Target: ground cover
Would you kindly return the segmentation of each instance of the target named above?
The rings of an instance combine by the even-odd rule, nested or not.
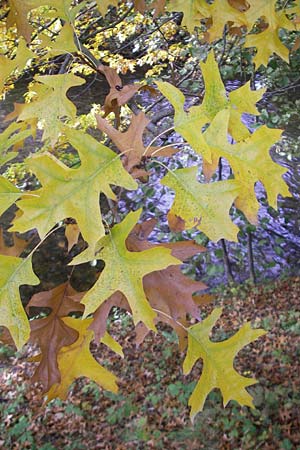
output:
[[[130,331],[130,317],[116,311],[110,322],[110,331],[124,347],[124,360],[112,353],[102,344],[93,347],[94,356],[120,378],[120,390],[117,395],[100,390],[96,384],[85,379],[79,379],[72,387],[68,401],[53,400],[47,407],[42,404],[39,386],[29,385],[28,381],[34,369],[34,363],[27,362],[28,348],[19,356],[7,347],[1,347],[0,376],[1,401],[0,448],[9,449],[69,450],[92,449],[120,450],[143,449],[267,449],[300,449],[300,323],[300,278],[288,278],[258,286],[245,285],[219,289],[213,306],[223,306],[223,314],[214,331],[214,339],[221,340],[227,338],[247,320],[251,320],[254,326],[263,327],[268,331],[266,335],[241,351],[235,361],[236,368],[245,376],[255,376],[260,383],[249,389],[254,396],[255,410],[239,406],[233,402],[224,410],[219,392],[213,391],[206,402],[204,412],[198,415],[193,426],[188,415],[187,401],[194,387],[197,373],[201,371],[201,365],[197,364],[189,377],[182,376],[181,364],[183,355],[178,352],[176,337],[169,328],[162,326],[158,335],[149,334],[141,346],[136,346],[133,326]],[[211,311],[213,305],[202,307],[203,317]]]

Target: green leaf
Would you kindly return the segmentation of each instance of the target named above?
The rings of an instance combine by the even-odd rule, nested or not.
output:
[[[50,143],[54,145],[62,131],[62,124],[61,119],[64,118],[74,119],[76,116],[76,106],[67,98],[66,93],[71,87],[79,86],[85,83],[85,80],[71,73],[70,74],[35,76],[34,78],[36,82],[32,88],[36,92],[37,96],[30,103],[18,104],[18,121],[28,121],[35,119],[43,121],[44,127],[43,140],[50,139]]]
[[[181,264],[181,261],[171,255],[171,250],[164,248],[154,248],[139,252],[131,252],[127,250],[125,240],[139,218],[141,210],[135,212],[129,213],[123,221],[112,228],[109,234],[99,240],[96,249],[96,257],[105,262],[105,267],[96,283],[84,296],[82,302],[85,306],[84,318],[95,310],[112,295],[118,291],[124,294],[128,301],[132,312],[134,323],[143,322],[149,329],[156,330],[153,320],[156,316],[156,314],[148,303],[143,287],[143,277],[151,272],[163,269],[171,265],[176,265]],[[79,256],[81,262],[85,262],[84,258]]]
[[[66,399],[69,387],[76,378],[83,376],[87,377],[94,381],[100,386],[115,393],[117,392],[118,388],[116,384],[116,376],[100,365],[93,357],[90,351],[90,343],[94,336],[94,332],[88,328],[90,327],[92,320],[89,319],[83,320],[67,317],[62,319],[68,327],[75,329],[79,333],[79,337],[72,345],[63,347],[59,352],[57,359],[62,381],[53,385],[47,393],[47,402],[57,397],[62,399]]]
[[[191,408],[191,415],[192,421],[198,412],[202,410],[207,396],[214,388],[219,388],[223,396],[224,407],[231,400],[235,400],[241,404],[253,407],[252,398],[245,388],[256,383],[256,379],[243,377],[237,373],[233,366],[234,359],[237,353],[245,346],[266,333],[263,329],[251,329],[250,322],[245,323],[235,335],[225,341],[219,342],[212,342],[209,337],[213,327],[221,315],[222,309],[217,307],[209,317],[202,322],[188,328],[188,349],[186,357],[183,364],[184,373],[187,374],[191,371],[194,365],[200,357],[203,361],[203,369],[202,374],[189,401]]]
[[[288,170],[273,162],[269,153],[269,149],[281,138],[282,130],[276,129],[271,129],[265,126],[262,126],[246,139],[233,145],[228,143],[227,136],[227,131],[230,111],[225,109],[217,114],[211,125],[204,135],[205,138],[216,158],[222,157],[226,158],[233,170],[234,176],[239,185],[239,191],[237,199],[235,203],[238,208],[243,211],[249,221],[255,225],[257,222],[257,214],[259,207],[254,188],[257,181],[262,181],[266,190],[270,206],[276,209],[277,205],[277,195],[290,196],[288,188],[282,177]]]
[[[238,194],[238,185],[234,180],[230,180],[206,184],[202,184],[197,181],[198,166],[187,168],[169,172],[161,181],[162,184],[167,186],[175,191],[175,199],[169,214],[169,221],[173,219],[172,216],[176,216],[185,221],[184,228],[187,229],[195,227],[204,232],[211,240],[216,241],[222,238],[229,240],[237,241],[237,237],[238,227],[230,220],[229,211]]]
[[[27,48],[25,40],[21,37],[20,39],[16,53],[16,55],[13,60],[3,55],[0,55],[0,65],[1,69],[0,74],[0,94],[3,89],[6,80],[13,72],[17,70],[21,71],[25,66],[29,60],[36,56],[32,51]]]
[[[122,166],[119,156],[89,135],[77,130],[66,129],[65,133],[69,142],[78,151],[81,161],[81,166],[77,169],[70,169],[50,154],[39,155],[29,158],[27,164],[29,169],[36,174],[43,187],[33,192],[34,196],[30,198],[26,197],[18,202],[18,207],[23,211],[23,215],[15,221],[12,230],[23,232],[33,228],[37,229],[41,238],[58,222],[69,217],[75,218],[84,239],[93,250],[98,239],[104,235],[104,227],[102,223],[99,202],[100,191],[111,199],[115,199],[115,195],[110,188],[110,184],[118,185],[128,189],[135,189],[137,184]]]
[[[203,137],[202,131],[204,126],[211,123],[219,112],[227,108],[230,112],[230,120],[227,122],[228,130],[235,140],[247,138],[250,134],[246,126],[242,123],[241,119],[242,113],[258,114],[255,104],[260,100],[265,90],[252,91],[249,83],[231,92],[228,97],[220,75],[218,65],[215,59],[213,51],[211,51],[208,56],[206,62],[200,63],[202,73],[205,86],[205,94],[201,105],[191,107],[189,111],[185,112],[184,108],[185,98],[181,91],[167,82],[157,82],[158,87],[164,96],[168,99],[175,109],[174,123],[174,127],[177,132],[181,134],[196,152],[203,156],[205,165],[204,170],[208,179],[215,170],[219,160],[213,159],[212,150]],[[210,163],[213,167],[208,167]]]
[[[22,193],[11,183],[5,178],[1,176],[0,177],[0,215],[20,197]]]
[[[22,259],[16,257],[0,255],[0,324],[8,328],[15,343],[18,350],[28,341],[30,333],[29,321],[22,305],[19,289],[20,285],[28,284],[33,285],[39,284],[41,282],[33,272],[31,262],[31,258]]]
[[[0,166],[4,164],[17,156],[19,154],[16,152],[7,152],[10,147],[20,143],[29,136],[31,135],[31,130],[24,130],[20,131],[21,125],[13,121],[0,135]]]

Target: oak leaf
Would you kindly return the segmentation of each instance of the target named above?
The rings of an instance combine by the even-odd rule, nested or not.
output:
[[[153,272],[145,276],[143,280],[143,285],[146,296],[150,304],[156,311],[158,315],[154,322],[162,321],[173,327],[179,338],[179,344],[180,350],[184,350],[186,343],[186,332],[184,327],[187,323],[187,314],[195,318],[200,319],[198,307],[194,301],[193,293],[206,289],[207,287],[203,282],[193,280],[183,274],[179,266],[171,266],[165,269]],[[173,256],[183,261],[201,252],[205,252],[207,250],[192,240],[170,243],[154,244],[149,242],[147,238],[155,226],[156,220],[151,219],[135,226],[133,230],[129,235],[126,241],[127,248],[131,251],[142,251],[157,247],[170,249]],[[141,323],[136,326],[137,343],[140,343],[148,333],[148,329]]]
[[[17,49],[15,57],[12,59],[7,57],[3,55],[0,55],[0,64],[1,68],[0,75],[0,93],[1,93],[5,84],[6,79],[11,76],[13,72],[17,70],[19,71],[23,70],[26,65],[28,61],[36,56],[26,45],[25,39],[20,38]]]
[[[146,127],[150,121],[149,121],[144,113],[141,112],[137,115],[133,115],[129,128],[126,132],[121,132],[117,130],[108,123],[108,121],[98,115],[96,117],[98,128],[103,132],[105,132],[117,147],[119,151],[123,154],[123,164],[127,171],[135,177],[138,177],[140,172],[138,167],[141,163],[142,159],[153,156],[171,156],[179,150],[173,147],[161,148],[153,146],[147,147],[144,146],[142,137]]]
[[[116,393],[118,389],[116,382],[117,378],[110,372],[99,364],[93,357],[90,351],[90,344],[94,335],[93,331],[89,329],[92,319],[88,319],[82,320],[68,317],[62,319],[66,326],[75,330],[79,335],[78,339],[73,344],[61,348],[57,356],[59,370],[61,375],[61,379],[60,383],[55,383],[46,394],[48,402],[57,397],[65,400],[67,396],[69,387],[76,378],[83,376],[95,381],[98,385],[112,392]]]
[[[31,135],[31,131],[26,129],[22,129],[21,125],[13,121],[0,135],[0,166],[3,165],[18,155],[18,153],[13,151],[8,151],[12,146],[16,147],[22,143],[25,139]]]
[[[33,271],[31,263],[31,258],[22,259],[17,257],[0,255],[0,324],[8,328],[18,350],[28,341],[30,334],[30,328],[28,320],[21,301],[19,289],[20,286],[26,284],[34,285],[39,284],[40,281]]]
[[[184,229],[189,229],[195,227],[205,233],[211,240],[216,241],[222,238],[233,241],[237,241],[237,237],[238,227],[230,220],[229,211],[239,192],[239,184],[234,180],[229,180],[206,184],[202,184],[197,181],[198,166],[191,167],[169,172],[161,181],[162,184],[167,186],[175,191],[175,200],[168,215],[169,223],[172,229],[172,222],[177,216],[184,221]]]
[[[37,293],[31,299],[27,306],[27,310],[32,307],[46,308],[50,308],[51,312],[47,317],[30,321],[31,329],[30,341],[39,345],[41,352],[39,364],[32,378],[32,382],[40,382],[43,384],[45,391],[49,390],[52,385],[61,381],[60,373],[58,368],[57,357],[59,350],[63,347],[73,344],[78,339],[78,332],[73,328],[68,326],[62,319],[71,312],[79,311],[83,312],[84,307],[79,303],[84,293],[78,293],[71,287],[69,283],[64,283],[51,290]]]
[[[204,321],[188,328],[188,350],[183,365],[184,374],[189,374],[197,360],[201,358],[203,361],[203,369],[202,374],[189,400],[189,404],[192,408],[190,413],[192,420],[199,411],[202,411],[207,395],[215,388],[219,388],[223,396],[224,407],[231,400],[235,400],[241,404],[253,407],[252,397],[245,388],[256,383],[256,379],[243,377],[237,373],[233,366],[233,362],[236,355],[242,348],[267,332],[261,329],[251,329],[250,322],[245,323],[235,335],[224,341],[220,342],[212,342],[209,337],[212,329],[222,312],[222,308],[216,308]]]
[[[42,187],[34,192],[34,197],[21,199],[17,205],[23,212],[22,216],[15,221],[12,230],[23,232],[33,228],[37,229],[41,238],[59,221],[71,217],[76,220],[83,238],[93,251],[96,243],[100,237],[104,235],[104,228],[101,218],[99,202],[100,191],[112,200],[116,198],[110,187],[110,184],[118,185],[128,189],[135,189],[137,185],[130,175],[124,169],[118,156],[111,150],[84,132],[72,129],[65,129],[65,134],[69,143],[78,151],[81,162],[80,168],[70,169],[50,154],[38,155],[30,158],[27,163],[28,167],[40,180]]]
[[[74,42],[74,31],[71,25],[67,21],[63,26],[58,35],[54,41],[47,35],[40,35],[41,43],[39,47],[43,48],[44,47],[48,47],[47,54],[47,58],[55,56],[66,53],[71,53],[78,52],[78,48],[76,46]]]
[[[275,53],[288,63],[289,61],[289,49],[283,44],[279,38],[279,31],[281,27],[291,31],[296,31],[297,28],[293,21],[288,19],[286,14],[293,11],[288,9],[276,11],[276,0],[270,0],[262,2],[258,0],[248,0],[250,7],[246,13],[247,19],[252,27],[258,18],[263,18],[268,25],[268,27],[262,32],[255,34],[249,34],[246,36],[245,47],[257,47],[257,53],[254,58],[253,61],[257,69],[261,65],[267,66],[270,56]]]
[[[188,31],[191,33],[193,32],[195,27],[199,27],[201,19],[207,18],[210,14],[209,11],[208,6],[205,0],[174,0],[168,3],[167,10],[170,11],[178,11],[183,13],[182,25],[187,27]]]
[[[206,140],[217,156],[226,158],[232,168],[236,182],[238,186],[238,194],[235,203],[238,208],[243,211],[246,216],[251,223],[257,223],[257,215],[259,207],[254,188],[257,181],[261,181],[265,188],[267,195],[269,204],[276,209],[277,205],[277,195],[290,196],[288,188],[281,176],[288,171],[271,160],[269,149],[281,138],[282,130],[269,128],[263,125],[258,129],[248,138],[235,144],[229,144],[227,138],[227,133],[229,114],[229,110],[224,110],[217,114],[211,125],[204,134]]]
[[[0,215],[4,213],[7,209],[9,207],[22,195],[21,191],[15,187],[12,183],[2,176],[0,176]]]
[[[111,229],[109,234],[100,239],[96,247],[96,257],[105,261],[105,266],[99,278],[95,284],[85,295],[82,302],[85,306],[85,310],[84,317],[93,312],[112,295],[119,291],[124,294],[127,299],[130,306],[135,324],[141,321],[150,329],[155,330],[155,326],[153,320],[156,314],[148,303],[143,287],[143,280],[144,276],[151,272],[163,269],[171,265],[176,265],[181,264],[179,260],[171,255],[171,250],[164,248],[153,248],[140,252],[129,252],[125,242],[128,235],[133,228],[139,218],[141,211],[130,212],[121,223],[116,225]],[[84,253],[78,257],[76,262],[85,262]]]
[[[62,131],[62,124],[61,119],[64,118],[74,119],[76,115],[76,106],[67,98],[66,93],[72,86],[79,86],[85,83],[85,80],[71,73],[59,75],[45,75],[41,76],[37,75],[33,78],[35,79],[34,89],[37,95],[30,103],[18,104],[18,121],[29,121],[34,119],[43,121],[44,125],[43,140],[49,139],[51,144],[54,145]]]
[[[173,106],[175,111],[174,122],[175,130],[182,135],[195,151],[204,157],[205,162],[204,173],[208,179],[214,171],[217,161],[213,160],[212,150],[204,138],[202,131],[204,126],[211,123],[217,113],[226,108],[230,110],[230,119],[228,125],[228,130],[234,139],[238,140],[251,135],[241,120],[242,113],[258,114],[255,104],[260,100],[266,89],[261,89],[257,91],[252,91],[249,83],[233,91],[227,96],[225,87],[222,81],[219,69],[213,52],[210,52],[205,62],[200,63],[202,73],[205,86],[205,92],[203,100],[201,104],[190,108],[186,113],[184,109],[185,97],[179,89],[167,82],[157,82],[158,88]]]
[[[110,87],[110,91],[105,99],[103,108],[105,117],[112,112],[115,114],[117,127],[119,127],[120,121],[120,114],[121,106],[127,103],[139,90],[143,89],[147,89],[147,86],[143,86],[140,84],[131,84],[123,86],[122,81],[115,69],[111,68],[111,67],[100,64],[97,68],[98,71],[104,75]]]
[[[8,15],[6,24],[7,28],[9,28],[15,25],[17,28],[18,34],[23,36],[29,43],[31,39],[31,34],[33,29],[28,20],[28,15],[30,11],[37,8],[43,4],[43,2],[39,0],[9,0],[10,11]]]
[[[224,26],[228,23],[238,26],[245,26],[249,23],[243,12],[236,8],[230,5],[230,2],[222,0],[214,0],[214,2],[208,6],[208,12],[211,19],[212,24],[208,30],[209,38],[209,42],[212,42],[220,38],[222,38],[223,34]]]

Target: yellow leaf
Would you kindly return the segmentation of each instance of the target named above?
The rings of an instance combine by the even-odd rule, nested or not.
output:
[[[12,230],[23,232],[33,228],[37,229],[41,238],[58,222],[69,217],[76,220],[84,239],[93,250],[98,239],[104,235],[104,228],[102,223],[99,202],[100,191],[111,199],[115,199],[115,195],[110,188],[110,184],[118,185],[128,189],[136,189],[137,184],[123,167],[119,158],[114,152],[97,141],[89,135],[74,129],[64,129],[69,143],[78,151],[82,163],[78,169],[70,169],[50,154],[37,155],[28,159],[27,167],[37,175],[43,187],[33,192],[35,196],[30,198],[26,197],[18,202],[18,206],[23,212],[22,216],[15,221]]]
[[[55,56],[66,53],[70,53],[77,52],[78,50],[74,42],[74,31],[71,25],[66,22],[60,31],[54,42],[51,40],[49,36],[40,36],[41,42],[42,40],[40,47],[49,47],[49,50],[47,52],[47,57]]]
[[[174,127],[177,132],[181,134],[196,152],[204,157],[205,174],[208,178],[214,172],[217,161],[213,157],[211,149],[203,137],[202,130],[205,124],[210,124],[216,115],[216,114],[226,108],[230,109],[229,133],[237,140],[247,137],[249,134],[248,130],[242,122],[241,117],[243,113],[258,114],[255,104],[262,96],[265,90],[251,91],[249,83],[231,92],[228,97],[220,75],[219,69],[212,50],[209,54],[205,63],[200,63],[202,73],[205,87],[205,94],[201,105],[191,107],[188,113],[184,111],[185,98],[181,91],[167,82],[157,82],[158,88],[173,106],[175,110],[174,123]],[[212,163],[212,167],[208,166]]]
[[[192,420],[199,411],[202,411],[207,395],[215,388],[219,388],[223,396],[224,407],[231,400],[235,400],[241,404],[253,407],[252,398],[245,388],[256,383],[256,379],[243,377],[237,373],[233,366],[234,359],[237,353],[245,346],[266,333],[263,329],[251,329],[250,322],[245,323],[235,335],[224,341],[220,342],[212,342],[209,337],[212,329],[222,312],[222,308],[216,308],[209,317],[202,322],[188,328],[188,349],[186,357],[183,364],[183,369],[185,374],[189,373],[199,358],[203,359],[203,371],[194,391],[189,400],[189,404],[191,407],[191,416]]]
[[[161,181],[162,184],[167,186],[175,191],[175,199],[170,212],[185,221],[184,229],[195,227],[204,232],[211,240],[216,241],[222,238],[233,241],[237,241],[237,237],[238,227],[230,220],[229,211],[238,194],[238,185],[234,180],[230,180],[207,184],[202,184],[197,181],[198,166],[195,166],[168,173]]]
[[[223,34],[224,26],[229,22],[236,26],[240,26],[247,25],[248,21],[244,13],[233,7],[225,0],[214,0],[214,2],[208,6],[208,13],[211,18],[212,22],[212,26],[208,28],[209,38],[209,42],[213,42],[217,39],[222,38]]]
[[[34,273],[32,269],[31,258],[22,259],[17,257],[0,255],[0,324],[8,328],[15,343],[18,350],[28,341],[30,334],[30,328],[28,319],[21,302],[19,289],[20,285],[29,284],[34,285],[39,284],[40,281]]]
[[[31,135],[31,130],[26,130],[20,131],[21,125],[13,122],[0,134],[0,166],[4,164],[15,157],[19,154],[16,152],[7,152],[11,147],[21,143],[26,138]]]
[[[209,11],[207,3],[203,0],[172,0],[172,2],[169,2],[167,8],[168,11],[176,11],[183,12],[183,16],[182,25],[187,27],[188,31],[191,33],[193,32],[195,27],[199,27],[201,19],[209,16]]]
[[[267,29],[257,34],[248,34],[245,43],[245,47],[257,47],[257,53],[253,60],[257,69],[261,65],[267,66],[270,57],[274,52],[288,63],[289,61],[289,49],[280,41],[278,33],[281,27],[292,31],[296,31],[296,26],[292,21],[287,18],[286,14],[293,12],[293,8],[289,9],[276,11],[276,0],[267,0],[263,1],[257,0],[248,0],[250,7],[245,14],[251,27],[253,26],[257,19],[262,18],[268,25]]]
[[[282,178],[282,174],[286,173],[286,169],[273,162],[269,154],[269,149],[281,138],[282,130],[275,129],[271,129],[265,126],[261,127],[248,138],[233,145],[228,143],[227,136],[227,131],[230,112],[226,109],[217,114],[211,125],[204,134],[206,140],[217,157],[223,157],[227,159],[233,170],[234,176],[239,186],[239,190],[237,199],[235,203],[238,208],[242,210],[250,222],[256,223],[259,206],[255,193],[254,188],[257,181],[261,181],[264,185],[267,195],[269,203],[273,208],[277,207],[277,195],[290,196],[287,185]]]
[[[72,86],[79,86],[85,83],[85,80],[70,73],[69,74],[36,76],[34,78],[36,82],[33,88],[38,94],[31,103],[17,104],[19,107],[19,112],[18,121],[29,121],[33,119],[43,120],[44,124],[43,140],[49,139],[53,146],[61,133],[62,126],[61,119],[65,117],[74,119],[76,115],[76,106],[67,98],[66,93]]]
[[[47,393],[47,402],[57,397],[65,400],[67,396],[69,387],[75,379],[82,376],[87,377],[94,381],[103,388],[116,393],[118,389],[116,382],[117,377],[99,364],[93,357],[90,351],[90,343],[94,336],[94,332],[88,329],[92,321],[91,319],[82,320],[69,317],[61,318],[67,326],[74,329],[79,333],[79,337],[72,345],[64,347],[60,350],[57,357],[59,370],[61,375],[61,382],[53,385]]]
[[[0,215],[20,197],[22,193],[11,183],[5,178],[2,176],[0,176]]]
[[[100,342],[101,342],[123,358],[124,358],[124,354],[122,348],[122,346],[107,332],[106,331],[103,337],[102,337]]]
[[[28,23],[28,15],[31,10],[37,8],[43,4],[43,2],[39,0],[9,0],[10,11],[7,20],[7,29],[15,25],[16,25],[17,29],[19,35],[21,35],[25,38],[28,43],[31,39],[32,26]]]
[[[14,60],[9,58],[3,55],[0,55],[0,65],[1,69],[0,74],[0,94],[3,89],[6,79],[16,70],[20,71],[24,68],[28,61],[36,56],[33,52],[27,48],[25,40],[21,37],[20,39]]]
[[[203,137],[202,133],[202,129],[209,120],[206,115],[204,109],[200,107],[192,107],[189,113],[185,112],[184,109],[185,98],[181,91],[171,84],[167,82],[156,82],[157,85],[162,94],[168,99],[175,109],[174,122],[174,127],[177,132],[180,133],[196,152],[202,155],[209,162],[211,162],[211,152],[209,147]]]
[[[96,0],[97,7],[100,13],[104,18],[106,14],[110,5],[116,7],[118,6],[118,0]]]
[[[250,81],[244,85],[237,89],[230,92],[228,95],[230,103],[230,112],[229,129],[231,134],[233,138],[237,141],[244,139],[250,135],[248,128],[242,123],[241,118],[242,114],[245,113],[254,115],[258,115],[260,114],[255,105],[261,99],[265,92],[267,88],[263,88],[258,90],[251,90]]]
[[[257,69],[262,65],[267,66],[270,57],[274,52],[289,64],[289,51],[287,47],[283,45],[279,38],[278,34],[278,30],[272,30],[271,28],[267,28],[266,30],[260,33],[256,34],[251,34],[247,35],[245,43],[245,47],[257,47],[257,54],[254,56],[253,61]]]
[[[143,322],[149,329],[156,330],[153,319],[157,316],[147,301],[143,287],[143,278],[146,274],[163,269],[171,265],[176,265],[181,264],[181,261],[171,255],[171,250],[164,248],[154,248],[139,252],[131,252],[127,250],[125,240],[139,218],[141,210],[135,212],[129,213],[121,223],[114,226],[109,234],[99,240],[96,249],[96,257],[105,262],[105,267],[96,283],[84,296],[82,302],[85,306],[85,317],[94,311],[113,294],[118,291],[124,294],[128,301],[132,312],[134,323]],[[81,257],[80,262],[85,261]]]

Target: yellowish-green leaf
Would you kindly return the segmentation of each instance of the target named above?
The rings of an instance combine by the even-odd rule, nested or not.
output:
[[[115,195],[110,188],[110,184],[121,186],[127,189],[136,189],[137,184],[123,167],[119,157],[111,150],[84,132],[72,129],[66,129],[65,133],[69,142],[79,153],[81,165],[78,169],[70,169],[50,154],[39,155],[29,158],[27,163],[28,167],[39,178],[43,188],[34,191],[35,197],[25,198],[18,202],[18,206],[23,212],[22,216],[16,220],[11,230],[23,232],[33,228],[37,229],[41,238],[58,222],[70,216],[76,220],[84,239],[93,250],[98,239],[104,235],[104,228],[102,223],[99,202],[100,191],[111,199],[115,199]]]
[[[32,27],[29,23],[28,19],[28,15],[30,11],[37,8],[43,4],[43,2],[39,0],[9,0],[10,11],[7,20],[7,29],[15,25],[17,28],[18,34],[23,36],[27,42],[30,42],[31,38]]]
[[[28,61],[36,56],[31,50],[29,50],[24,39],[20,38],[15,58],[13,59],[8,58],[4,55],[0,55],[0,65],[1,69],[0,74],[0,93],[2,92],[6,79],[16,70],[21,71],[26,65]]]
[[[253,59],[254,63],[257,69],[262,65],[267,66],[270,57],[274,52],[289,64],[289,51],[287,47],[281,42],[278,35],[278,31],[267,28],[266,30],[260,33],[256,34],[251,34],[247,35],[245,43],[245,47],[257,47],[257,53]]]
[[[94,332],[88,328],[92,321],[91,319],[82,320],[69,317],[61,318],[67,326],[74,329],[79,333],[79,337],[72,345],[64,347],[60,350],[57,357],[59,370],[61,375],[61,382],[53,385],[47,393],[47,402],[57,397],[64,400],[67,396],[69,387],[76,378],[83,376],[95,381],[100,387],[116,393],[118,389],[116,382],[116,376],[100,365],[93,357],[90,351],[90,343],[94,336]]]
[[[207,169],[206,176],[210,172],[214,172],[216,161],[212,159],[213,155],[210,148],[203,137],[202,130],[205,124],[210,124],[218,112],[226,108],[230,109],[229,133],[237,140],[247,137],[249,134],[248,130],[242,122],[241,117],[242,113],[258,114],[255,104],[262,96],[265,90],[251,91],[249,83],[231,92],[227,98],[225,87],[221,78],[218,66],[213,52],[210,52],[205,63],[200,63],[202,73],[205,86],[205,92],[203,101],[201,105],[191,107],[188,113],[184,111],[185,98],[181,91],[167,82],[157,82],[158,88],[173,106],[175,110],[174,123],[175,130],[182,135],[195,151],[204,157],[205,163],[214,164],[211,170]]]
[[[74,31],[71,25],[67,21],[60,31],[55,41],[51,40],[49,36],[44,35],[40,36],[41,42],[40,47],[50,47],[47,53],[47,57],[55,56],[66,53],[70,53],[77,52],[78,50],[74,42]]]
[[[213,327],[221,315],[222,309],[217,307],[208,318],[202,322],[188,328],[188,349],[186,357],[183,364],[183,369],[185,374],[189,373],[197,360],[201,358],[203,361],[203,369],[202,374],[189,400],[189,404],[191,407],[191,416],[192,420],[199,411],[202,411],[207,395],[215,388],[219,388],[223,396],[224,407],[231,400],[236,400],[239,404],[253,407],[252,397],[245,388],[256,383],[256,379],[240,376],[233,366],[234,358],[242,348],[267,332],[261,329],[251,329],[250,322],[245,323],[235,335],[225,341],[219,342],[212,342],[209,337]]]
[[[175,111],[174,120],[174,127],[177,132],[180,133],[196,152],[202,155],[209,162],[211,162],[211,152],[202,135],[202,127],[209,121],[202,107],[192,107],[189,113],[185,112],[184,109],[185,98],[181,91],[171,84],[167,82],[156,82],[157,85],[162,94],[166,97],[173,106]]]
[[[193,32],[195,27],[199,27],[201,19],[208,17],[210,16],[208,6],[205,0],[173,0],[167,4],[167,11],[176,11],[183,12],[183,16],[182,25],[187,27],[188,31],[191,33]]]
[[[25,284],[34,285],[39,284],[40,281],[34,273],[32,269],[31,258],[22,259],[17,257],[0,255],[0,324],[8,328],[15,343],[16,347],[20,350],[23,345],[28,341],[30,334],[30,328],[28,319],[21,302],[19,287]]]
[[[230,5],[228,1],[220,0],[214,0],[214,2],[208,6],[208,11],[212,21],[212,25],[208,28],[209,38],[209,42],[212,42],[218,39],[222,38],[223,34],[224,27],[229,21],[232,25],[239,26],[247,25],[248,23],[247,19],[244,13],[235,8]]]
[[[296,31],[296,26],[292,21],[287,18],[286,14],[290,12],[289,9],[276,11],[276,0],[266,0],[262,2],[259,0],[249,0],[250,7],[246,13],[247,18],[252,27],[258,18],[263,18],[268,25],[267,29],[257,34],[248,34],[245,43],[245,47],[257,47],[257,53],[253,60],[257,69],[261,65],[267,66],[270,56],[275,53],[288,63],[289,61],[289,49],[283,44],[279,38],[279,32],[280,28],[283,28]]]
[[[250,222],[257,223],[257,213],[259,209],[259,204],[256,198],[254,188],[256,181],[261,181],[264,185],[267,195],[269,203],[273,208],[277,207],[277,195],[290,196],[287,185],[282,178],[282,174],[286,173],[286,169],[273,162],[269,153],[269,149],[281,138],[282,130],[269,128],[265,126],[261,127],[245,140],[233,145],[228,143],[227,136],[227,131],[230,112],[226,109],[217,114],[211,125],[204,135],[207,142],[216,156],[226,158],[232,167],[235,179],[239,185],[239,191],[237,199],[235,203],[238,208],[242,210]]]
[[[80,10],[86,6],[86,1],[83,1],[76,5],[77,6],[72,7],[72,4],[74,4],[74,0],[42,0],[44,5],[45,4],[49,6],[55,10],[53,11],[47,12],[47,16],[56,18],[57,17],[71,24]]]
[[[145,275],[154,271],[164,269],[169,266],[181,264],[181,261],[171,255],[171,250],[164,248],[154,248],[139,252],[131,252],[127,250],[125,242],[126,238],[137,222],[141,213],[141,210],[135,212],[129,213],[121,223],[114,226],[109,234],[99,240],[96,249],[96,257],[105,262],[105,267],[96,283],[84,296],[82,302],[85,306],[85,317],[96,310],[101,304],[117,291],[122,292],[127,299],[132,311],[133,319],[135,324],[141,321],[150,329],[156,330],[153,320],[156,316],[156,314],[148,303],[144,292],[142,279]]]
[[[11,183],[5,178],[2,176],[0,176],[0,215],[10,206],[21,196],[21,192]]]
[[[100,13],[104,18],[106,14],[110,5],[116,7],[118,6],[118,0],[96,0],[97,7]]]
[[[236,141],[239,141],[248,137],[250,133],[247,127],[242,123],[241,118],[242,114],[245,113],[254,115],[258,115],[260,114],[255,105],[259,101],[260,101],[266,90],[266,87],[258,90],[251,90],[250,81],[244,85],[237,89],[230,92],[228,95],[230,103],[230,112],[229,129],[231,134]]]
[[[104,335],[101,339],[101,342],[106,345],[106,346],[112,350],[117,354],[123,358],[124,358],[124,354],[122,348],[122,346],[107,332],[106,331]]]
[[[80,86],[86,82],[81,78],[69,73],[70,74],[35,76],[36,85],[32,88],[37,92],[37,96],[29,103],[19,104],[19,113],[18,120],[27,121],[34,119],[42,120],[44,124],[43,140],[49,139],[53,146],[61,133],[62,125],[61,119],[66,117],[72,119],[76,117],[76,106],[67,98],[66,93],[72,86]]]
[[[211,240],[216,241],[222,238],[229,240],[236,241],[237,237],[238,228],[231,220],[229,216],[229,211],[238,194],[238,184],[233,180],[223,181],[214,183],[202,184],[197,181],[198,166],[195,166],[170,172],[162,179],[161,183],[169,187],[175,191],[175,199],[170,212],[174,216],[176,216],[184,221],[185,229],[195,227],[204,232]]]
[[[16,157],[18,153],[16,152],[7,152],[10,148],[10,147],[20,143],[29,136],[31,135],[31,130],[25,130],[19,131],[21,127],[20,124],[13,122],[0,134],[0,166],[4,164],[10,160]]]

